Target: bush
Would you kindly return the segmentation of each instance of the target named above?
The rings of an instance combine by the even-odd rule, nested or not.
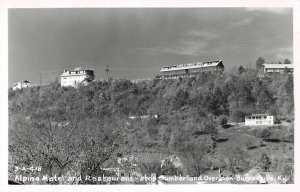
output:
[[[274,123],[275,124],[280,124],[281,122],[282,121],[278,118],[275,118]]]
[[[219,124],[220,124],[222,128],[226,129],[230,127],[230,125],[228,123],[228,118],[225,116],[221,116],[219,120]]]
[[[271,135],[271,131],[268,129],[263,129],[260,133],[259,131],[257,136],[264,139],[268,139]]]

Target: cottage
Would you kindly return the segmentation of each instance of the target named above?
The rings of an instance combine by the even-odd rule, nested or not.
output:
[[[274,117],[272,115],[266,114],[253,114],[249,116],[245,116],[245,125],[273,125],[274,123]]]
[[[292,74],[293,72],[293,64],[265,64],[267,63],[263,64],[264,68],[264,73],[285,73]]]
[[[181,77],[187,77],[194,76],[201,72],[214,71],[222,71],[224,70],[224,66],[221,60],[217,61],[205,62],[198,62],[185,64],[181,64],[172,66],[166,66],[162,68],[160,72],[161,72],[163,78],[168,79],[175,79]]]
[[[94,75],[94,71],[90,69],[86,70],[83,70],[79,67],[78,67],[71,71],[66,70],[68,69],[64,69],[63,73],[61,76],[61,86],[69,86],[76,87],[79,85],[85,85],[89,82],[93,81],[95,77]]]
[[[14,84],[14,85],[12,89],[14,90],[26,88],[30,86],[30,82],[26,80],[19,82]]]

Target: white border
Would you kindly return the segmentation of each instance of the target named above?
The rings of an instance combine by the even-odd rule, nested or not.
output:
[[[220,0],[206,0],[204,1],[190,0],[179,1],[181,0],[147,1],[144,0],[140,1],[136,0],[128,2],[127,1],[105,0],[100,1],[92,0],[4,0],[0,0],[0,59],[0,91],[1,121],[0,134],[1,138],[0,143],[0,191],[51,191],[83,191],[97,190],[102,191],[167,191],[197,191],[201,190],[210,191],[220,191],[224,192],[231,191],[262,191],[266,192],[270,191],[274,192],[279,191],[296,191],[300,189],[300,178],[299,174],[296,170],[300,170],[299,161],[299,142],[296,140],[300,137],[297,128],[300,117],[298,113],[299,109],[299,96],[298,89],[300,81],[299,61],[300,49],[300,22],[295,22],[300,20],[300,0],[228,0],[224,1]],[[295,80],[295,132],[295,184],[291,185],[233,185],[227,184],[189,185],[159,186],[139,186],[133,185],[111,186],[93,185],[75,186],[69,186],[65,185],[61,186],[10,186],[7,184],[8,178],[8,119],[8,104],[7,100],[8,72],[8,35],[7,33],[8,29],[7,16],[8,8],[81,8],[83,7],[87,8],[96,7],[170,7],[294,7],[294,41],[293,58],[295,70],[294,74]]]

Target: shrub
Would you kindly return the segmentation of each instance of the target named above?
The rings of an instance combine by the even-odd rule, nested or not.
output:
[[[221,127],[225,129],[230,127],[230,125],[228,125],[228,118],[225,116],[221,116],[219,120],[219,122],[221,126]]]

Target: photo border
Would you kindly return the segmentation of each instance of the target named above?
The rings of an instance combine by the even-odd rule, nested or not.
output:
[[[295,191],[300,188],[299,165],[299,143],[297,140],[299,137],[299,132],[296,127],[297,127],[300,119],[299,114],[299,103],[300,93],[298,89],[300,81],[300,75],[299,66],[295,63],[299,63],[300,49],[300,22],[295,22],[300,20],[300,0],[262,0],[258,1],[250,0],[229,0],[225,1],[217,0],[207,0],[203,1],[189,0],[182,1],[178,0],[154,1],[139,1],[135,0],[130,2],[124,1],[107,1],[83,0],[11,0],[0,1],[0,32],[1,36],[0,41],[0,69],[1,73],[0,77],[1,81],[1,121],[2,125],[0,131],[1,138],[0,149],[1,153],[0,170],[1,177],[0,182],[0,190],[3,191],[52,191],[50,192],[70,190],[75,192],[80,191],[93,191],[97,190],[102,191],[164,191],[168,190],[177,191],[197,191],[201,190],[210,191],[215,191],[220,190],[224,192],[236,190],[241,192],[246,191],[270,191],[275,192],[280,191]],[[294,147],[295,151],[294,178],[295,184],[281,185],[258,185],[254,184],[248,185],[217,184],[199,185],[175,185],[171,186],[123,185],[116,186],[96,185],[39,185],[37,186],[33,185],[15,186],[7,184],[8,178],[8,88],[8,9],[13,8],[130,8],[151,8],[158,7],[179,8],[196,7],[194,8],[209,7],[278,7],[293,7],[293,47],[294,79],[295,119],[295,139]]]

